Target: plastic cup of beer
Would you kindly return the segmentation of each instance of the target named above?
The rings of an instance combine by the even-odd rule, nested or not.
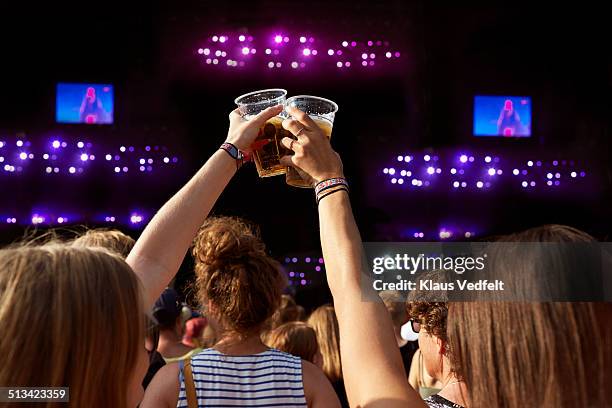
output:
[[[267,121],[265,125],[259,130],[259,134],[253,145],[257,147],[253,152],[253,156],[259,177],[267,177],[284,174],[286,173],[286,167],[280,163],[280,157],[288,154],[288,150],[279,142],[291,133],[282,128],[282,122],[286,113],[282,112],[279,116],[274,117]],[[244,94],[235,99],[235,103],[238,107],[244,119],[249,120],[267,108],[278,105],[284,105],[287,91],[283,89],[265,89]]]
[[[294,107],[308,114],[328,138],[331,138],[332,131],[335,115],[338,110],[338,105],[333,101],[319,97],[306,95],[299,95],[288,98],[285,105]],[[292,186],[304,188],[313,188],[313,181],[305,174],[293,167],[288,167],[286,171],[286,183]],[[298,139],[294,136],[290,135],[291,138]]]

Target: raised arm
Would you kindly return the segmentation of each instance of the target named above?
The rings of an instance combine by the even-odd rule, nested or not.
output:
[[[236,171],[237,167],[236,162],[227,152],[218,149],[189,182],[183,187],[159,210],[146,227],[127,258],[127,262],[139,277],[144,287],[145,308],[152,306],[156,299],[178,270],[185,255],[198,229],[208,215],[214,204]],[[264,111],[250,121],[244,121],[236,109],[230,115],[230,125],[227,140],[241,150],[247,151],[257,136],[259,128],[269,119],[282,111],[282,105]]]
[[[382,302],[362,301],[361,279],[366,267],[360,234],[355,222],[347,193],[341,190],[322,199],[319,206],[321,244],[326,265],[328,283],[332,293],[340,331],[340,344],[343,375],[348,398],[351,406],[360,407],[425,407],[424,402],[407,382],[396,342],[390,317]],[[308,116],[298,110],[290,110],[291,115],[297,120],[286,120],[282,125],[299,139],[293,142],[287,138],[283,139],[283,145],[294,150],[294,155],[283,159],[286,164],[297,166],[318,181],[334,177],[343,177],[342,163],[339,157],[333,150],[328,140]]]

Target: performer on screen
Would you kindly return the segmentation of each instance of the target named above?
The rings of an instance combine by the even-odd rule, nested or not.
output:
[[[504,104],[504,106],[501,111],[497,123],[498,135],[505,136],[510,136],[521,135],[523,132],[523,127],[521,123],[519,114],[514,109],[513,103],[511,100],[507,99]]]
[[[80,111],[80,122],[82,123],[93,124],[103,122],[106,120],[106,112],[103,107],[101,100],[97,98],[95,90],[93,87],[88,87],[85,95],[81,104]]]

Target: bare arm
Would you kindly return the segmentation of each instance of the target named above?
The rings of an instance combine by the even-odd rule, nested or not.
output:
[[[321,369],[320,369],[313,364],[307,361],[302,361],[303,373],[303,383],[305,395],[309,408],[340,408],[340,402],[337,395],[330,382]]]
[[[180,389],[179,378],[179,370],[178,363],[172,363],[164,366],[156,373],[151,382],[145,391],[144,397],[139,407],[142,408],[173,408],[177,406]]]
[[[126,260],[141,280],[144,287],[144,298],[146,310],[150,307],[176,273],[198,229],[208,215],[214,204],[236,171],[236,161],[223,151],[219,150],[215,153],[187,184],[172,197],[157,213],[149,223]],[[266,110],[248,122],[243,121],[238,112],[234,111],[230,116],[230,126],[228,140],[242,150],[247,150],[256,137],[259,129],[266,121],[281,112],[283,107],[273,107]]]
[[[364,255],[361,238],[353,216],[348,195],[342,191],[327,196],[320,202],[319,209],[321,242],[326,265],[328,282],[334,299],[334,304],[339,323],[341,356],[346,390],[351,407],[427,407],[408,383],[398,350],[390,317],[382,302],[363,301],[360,280],[365,267],[363,263]],[[294,134],[299,134],[297,141],[293,143],[294,156],[283,160],[300,168],[318,181],[332,177],[341,177],[343,173],[340,158],[332,149],[327,138],[320,132],[313,121],[300,111],[289,111],[297,120],[283,122],[283,126]],[[284,139],[283,144],[291,146],[290,140]]]

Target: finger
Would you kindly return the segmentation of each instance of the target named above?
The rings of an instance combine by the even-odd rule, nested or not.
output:
[[[313,119],[309,115],[295,107],[291,106],[287,106],[286,109],[289,114],[303,125],[310,129],[315,129],[316,125],[317,126]]]
[[[279,160],[282,165],[292,167],[296,167],[296,165],[294,162],[295,156],[282,156]]]
[[[235,108],[229,115],[230,122],[242,119],[242,114],[240,110],[240,108]]]
[[[296,140],[288,137],[284,137],[281,141],[281,144],[288,149],[293,151],[297,153],[298,152],[303,152],[303,148],[301,144]]]
[[[260,127],[264,125],[266,121],[278,115],[284,109],[283,105],[275,105],[277,106],[270,107],[264,110],[257,115],[249,121],[251,126]]]
[[[299,136],[304,133],[307,129],[303,124],[296,120],[292,119],[285,119],[282,123],[283,128],[291,132],[294,136]]]

